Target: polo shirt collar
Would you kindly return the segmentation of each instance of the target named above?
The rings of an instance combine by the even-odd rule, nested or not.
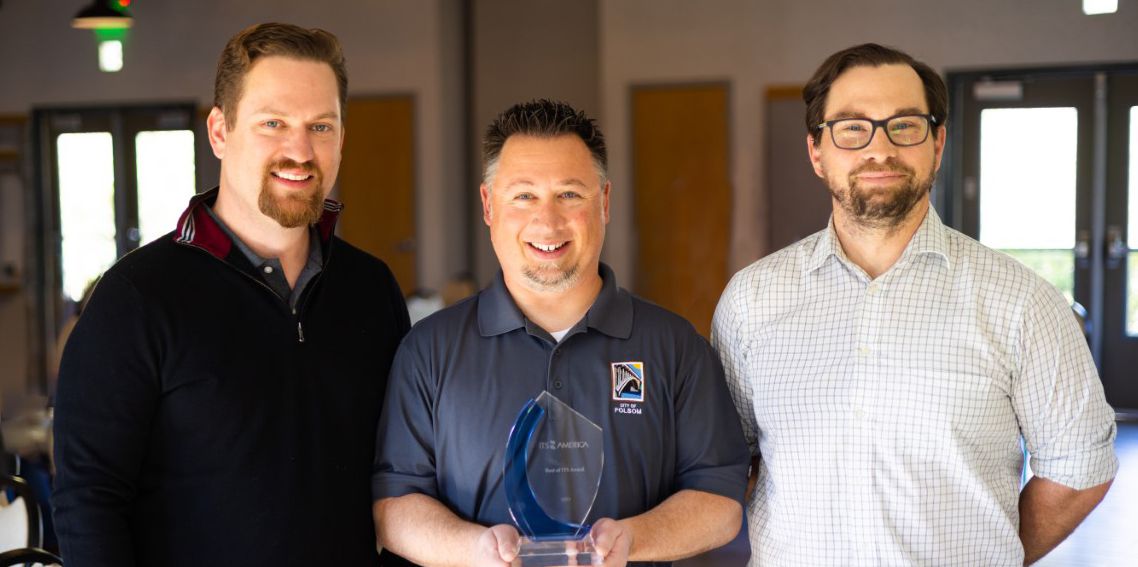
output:
[[[602,287],[594,303],[587,312],[583,320],[574,326],[575,330],[583,326],[594,329],[607,335],[618,338],[628,338],[631,334],[633,319],[633,306],[630,294],[617,286],[615,275],[611,268],[602,262],[599,266],[599,273],[602,279]],[[527,321],[505,286],[503,273],[500,269],[495,278],[489,286],[480,292],[478,303],[478,318],[480,335],[484,337],[496,336],[527,327]]]
[[[219,259],[225,260],[234,246],[234,242],[224,230],[214,220],[210,213],[219,192],[219,186],[194,196],[186,209],[179,218],[174,237],[177,242],[194,246],[205,250]],[[321,217],[314,226],[322,248],[321,252],[325,260],[329,255],[329,248],[339,214],[344,206],[340,202],[325,198]]]
[[[917,255],[931,254],[942,257],[947,265],[951,266],[947,245],[947,230],[931,204],[925,218],[898,260],[899,264]],[[845,264],[851,263],[841,247],[834,224],[833,215],[831,215],[826,229],[817,240],[804,266],[806,272],[812,272],[821,267],[831,256]]]
[[[585,323],[589,327],[615,338],[626,339],[631,336],[633,321],[633,308],[631,294],[617,285],[615,274],[611,268],[604,263],[600,263],[599,271],[602,278],[602,288],[597,298],[586,314]]]
[[[499,270],[490,285],[479,293],[478,304],[478,317],[480,336],[487,337],[504,334],[525,326],[525,317],[510,295],[505,285],[503,272]]]
[[[207,203],[206,210],[210,217],[232,242],[234,246],[240,250],[254,267],[260,268],[269,263],[270,260],[280,260],[273,258],[263,258],[245,244],[219,216],[213,211],[211,206]],[[323,268],[323,246],[315,227],[309,227],[309,252],[304,269],[319,271]]]

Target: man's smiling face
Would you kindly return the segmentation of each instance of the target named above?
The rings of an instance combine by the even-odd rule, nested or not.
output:
[[[481,187],[484,220],[490,228],[491,240],[509,288],[520,284],[539,292],[564,292],[579,284],[583,278],[596,277],[608,218],[609,184],[604,182],[585,143],[578,136],[569,134],[555,137],[511,136],[503,145],[490,186]]]

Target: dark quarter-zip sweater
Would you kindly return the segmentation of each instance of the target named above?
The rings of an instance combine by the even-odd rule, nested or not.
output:
[[[374,453],[376,427],[392,357],[409,324],[403,297],[387,265],[332,235],[338,204],[330,201],[318,227],[326,262],[293,310],[261,280],[251,264],[202,208],[216,198],[216,189],[194,199],[175,232],[127,255],[105,274],[65,348],[57,397],[55,430],[57,473],[54,505],[62,555],[68,567],[100,566],[377,565],[369,480]]]

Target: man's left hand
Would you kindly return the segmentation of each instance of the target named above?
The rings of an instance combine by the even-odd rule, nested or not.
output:
[[[590,533],[596,549],[603,559],[603,567],[624,567],[628,561],[629,554],[633,539],[632,530],[624,523],[608,518],[604,518],[599,520],[594,524]]]

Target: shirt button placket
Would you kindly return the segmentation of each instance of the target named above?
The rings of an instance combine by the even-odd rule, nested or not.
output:
[[[854,387],[851,410],[855,427],[864,428],[865,424],[864,404],[866,399],[873,372],[872,363],[873,356],[872,341],[873,332],[871,326],[873,307],[870,300],[871,296],[863,295],[860,299],[858,308],[854,349]],[[869,287],[875,284],[870,282]]]
[[[565,373],[562,368],[564,357],[562,353],[563,349],[561,345],[557,345],[554,349],[551,355],[550,372],[550,384],[554,390],[560,392],[565,386],[564,379]]]

